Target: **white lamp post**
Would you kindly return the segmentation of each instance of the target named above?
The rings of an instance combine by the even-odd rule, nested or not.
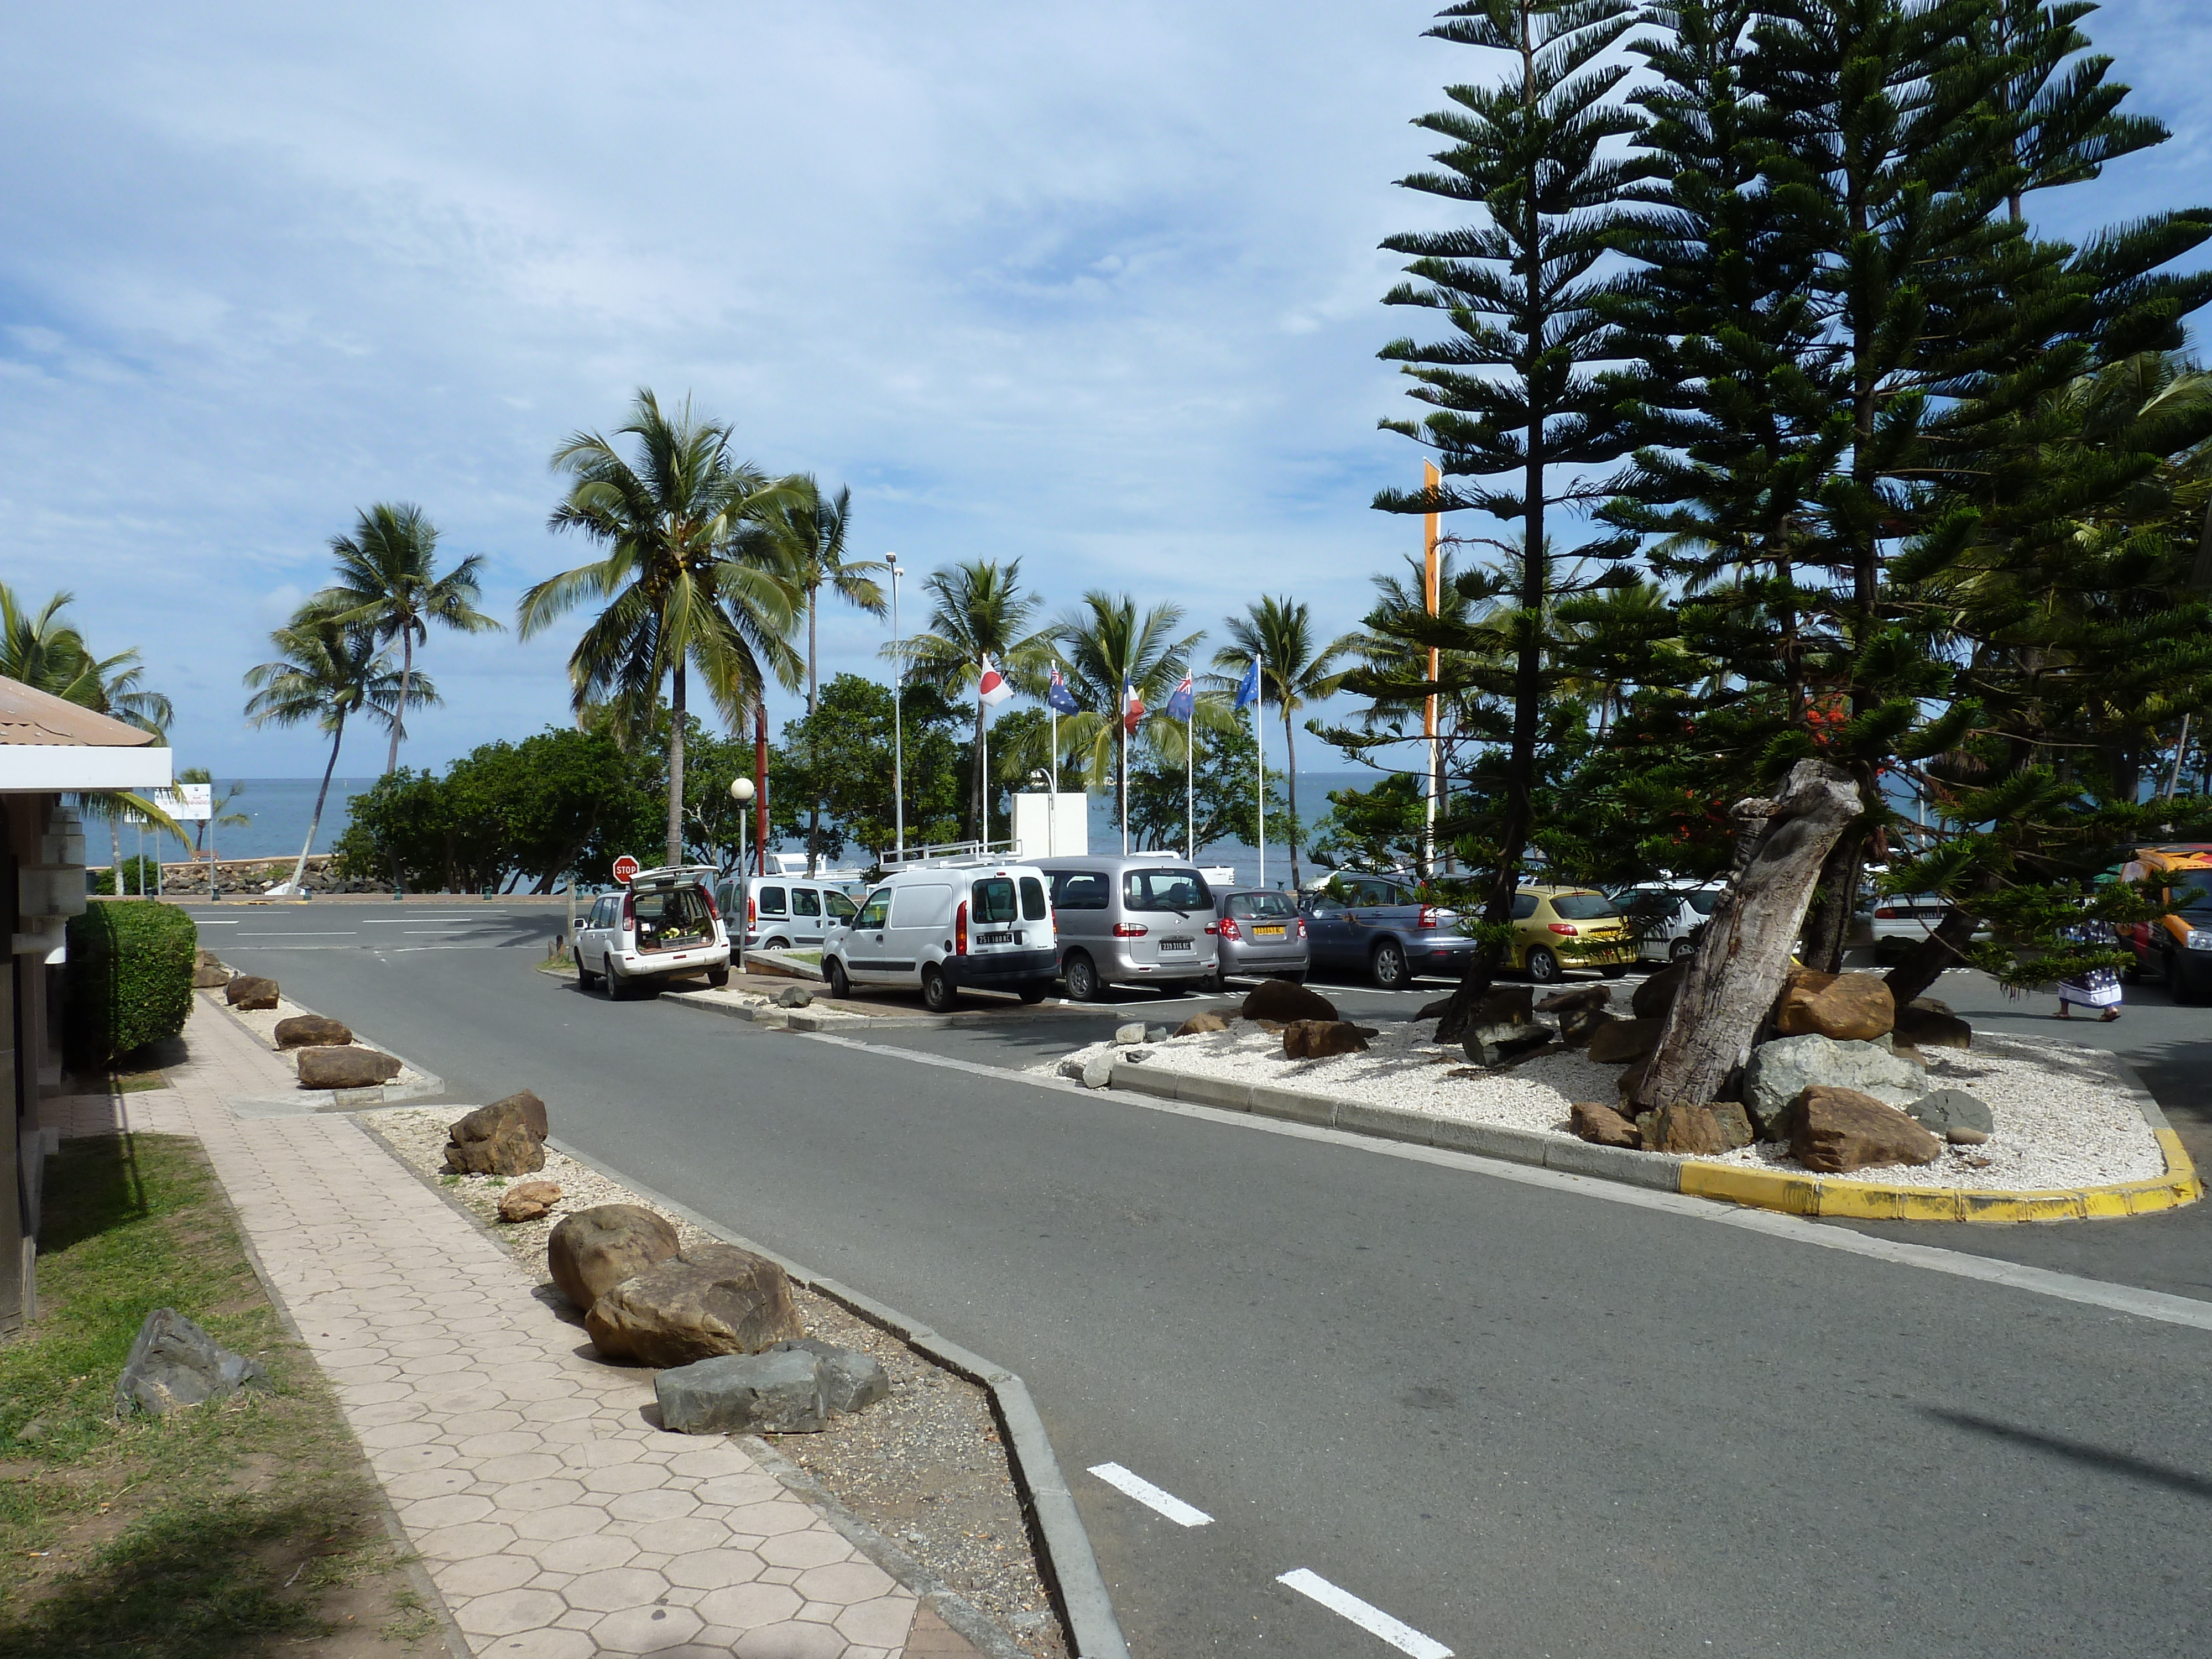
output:
[[[756,796],[755,785],[750,778],[740,775],[732,780],[728,793],[739,809],[738,824],[739,881],[735,911],[736,930],[735,960],[733,966],[743,972],[743,955],[750,942],[750,908],[749,878],[745,850],[745,826],[748,809]]]
[[[899,619],[899,581],[902,572],[896,552],[885,554],[885,563],[890,574],[892,591],[892,616],[894,632],[894,760],[895,842],[899,860],[902,863],[903,846],[902,688],[903,663],[896,650],[902,641]]]

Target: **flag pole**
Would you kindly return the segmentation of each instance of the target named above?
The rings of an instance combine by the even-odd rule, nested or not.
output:
[[[1117,721],[1120,735],[1120,805],[1121,853],[1125,857],[1128,852],[1128,838],[1127,799],[1128,785],[1127,770],[1127,692],[1125,686],[1124,705]]]
[[[1425,874],[1435,875],[1435,830],[1440,785],[1438,697],[1433,690],[1425,698],[1424,724],[1427,753],[1424,848]],[[1440,514],[1433,511],[1425,516],[1425,604],[1429,617],[1437,617],[1440,606]],[[1424,484],[1432,493],[1440,489],[1441,475],[1433,463],[1424,461]],[[1427,652],[1427,678],[1433,685],[1438,679],[1440,663],[1439,650],[1432,646]]]
[[[1266,860],[1264,765],[1264,729],[1262,717],[1264,704],[1264,681],[1261,668],[1262,659],[1256,652],[1254,659],[1255,668],[1254,732],[1255,742],[1256,799],[1259,830],[1259,863],[1258,886],[1265,887]]]
[[[1186,839],[1186,857],[1194,864],[1195,860],[1194,830],[1194,699],[1192,710],[1186,717],[1187,828]]]
[[[1058,744],[1057,740],[1057,707],[1050,704],[1048,693],[1051,751],[1049,765],[1050,792],[1048,817],[1048,853],[1049,857],[1056,854],[1056,829],[1058,787],[1057,781]]]

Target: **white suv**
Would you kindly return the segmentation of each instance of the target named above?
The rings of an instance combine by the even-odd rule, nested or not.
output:
[[[1056,930],[1045,876],[1033,866],[965,859],[898,869],[869,895],[850,922],[830,930],[823,945],[823,969],[833,996],[844,996],[854,985],[918,988],[928,1009],[940,1012],[951,1009],[961,989],[969,987],[1015,992],[1025,1004],[1038,1002],[1048,993],[1060,968]]]
[[[579,982],[584,988],[602,983],[610,1000],[622,1000],[634,985],[653,989],[654,981],[672,976],[704,974],[711,987],[726,986],[730,975],[731,947],[708,887],[716,872],[709,866],[672,866],[639,872],[624,890],[601,895],[575,934],[575,956]]]

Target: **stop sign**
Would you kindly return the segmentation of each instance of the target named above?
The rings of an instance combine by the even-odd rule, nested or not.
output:
[[[635,877],[641,866],[635,856],[625,854],[618,857],[614,862],[612,867],[612,878],[619,884],[627,884]]]

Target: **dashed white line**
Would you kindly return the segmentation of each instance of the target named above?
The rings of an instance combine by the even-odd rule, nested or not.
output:
[[[1415,1659],[1452,1659],[1453,1650],[1331,1583],[1309,1569],[1300,1568],[1278,1577],[1277,1582],[1303,1594]]]
[[[1117,1463],[1110,1462],[1090,1468],[1089,1473],[1179,1525],[1190,1528],[1212,1523],[1213,1516],[1186,1503]]]

